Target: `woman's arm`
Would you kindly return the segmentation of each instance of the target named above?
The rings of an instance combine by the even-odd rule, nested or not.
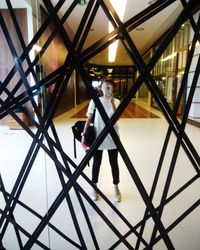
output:
[[[114,100],[114,96],[112,96],[110,100],[111,105],[113,112],[115,112],[117,108],[116,108]]]
[[[107,97],[110,102],[113,113],[115,112],[117,108],[115,104],[114,94],[112,93],[110,94],[108,94]]]
[[[87,129],[90,125],[91,121],[92,121],[93,113],[89,113],[86,121],[84,129],[82,134],[82,138],[81,142],[85,144],[85,137],[84,136]]]

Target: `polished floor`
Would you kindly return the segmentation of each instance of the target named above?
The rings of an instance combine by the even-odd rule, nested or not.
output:
[[[136,101],[134,102],[130,102],[127,107],[123,112],[120,117],[121,118],[158,118],[160,117],[160,113],[154,109],[148,107],[147,103],[144,101]],[[86,104],[82,104],[85,106],[78,111],[76,113],[70,117],[72,118],[86,118],[85,114],[86,114],[87,109],[88,105]],[[155,114],[156,113],[158,114]]]
[[[151,117],[119,118],[120,139],[134,168],[149,195],[155,174],[168,127],[167,123],[158,110],[150,109]],[[43,217],[62,189],[54,163],[44,151],[40,149],[20,196],[20,201],[29,206]],[[119,204],[113,201],[113,188],[110,168],[106,152],[103,159],[98,187],[114,207],[118,211],[135,227],[142,219],[145,212],[145,205],[140,193],[121,156],[119,157],[120,171],[120,189],[122,193],[122,200]],[[10,130],[5,126],[0,126],[0,142],[1,160],[0,171],[4,186],[7,192],[11,192],[33,139],[22,130]],[[94,203],[115,227],[111,229],[106,223],[104,219],[100,217],[92,205],[82,196],[83,201],[86,208],[99,245],[99,249],[103,250],[110,249],[118,240],[117,234],[123,235],[129,232],[130,228],[102,197]],[[176,250],[200,250],[200,244],[200,209],[198,205],[187,217],[182,220],[169,232],[169,236]],[[185,190],[166,205],[163,212],[161,220],[165,228],[169,228],[186,210],[199,200],[200,183],[198,178]],[[76,144],[78,155],[76,159],[74,157],[71,127],[78,118],[71,117],[83,117],[79,112],[85,109],[85,103],[79,107],[56,118],[54,122],[57,133],[64,150],[76,164],[80,163],[85,154],[80,145]],[[196,172],[181,146],[179,152],[167,197],[171,195],[188,181],[195,176]],[[54,214],[50,222],[76,243],[80,244],[72,219],[69,208],[64,200]],[[176,142],[176,137],[172,134],[153,201],[154,207],[158,207],[163,191]],[[53,231],[50,227],[46,227],[38,239],[52,250],[68,250],[79,249],[69,243]],[[96,249],[90,234],[80,205],[73,189],[69,193],[85,244],[89,250]],[[18,204],[15,209],[14,214],[17,223],[31,234],[41,220]],[[15,250],[20,249],[17,242],[14,227],[10,223],[3,239],[4,246],[8,250]],[[186,131],[189,138],[200,155],[200,129],[187,123]],[[143,236],[144,240],[149,242],[154,224],[151,217],[146,224]],[[91,195],[91,187],[81,175],[77,181],[84,189],[88,195]],[[133,232],[126,239],[134,250],[137,239]],[[168,249],[162,239],[152,249],[161,250]],[[91,175],[91,166],[86,166],[83,172],[89,179]],[[0,193],[0,212],[4,209],[5,203],[2,193]],[[114,249],[121,250],[130,249],[125,243],[121,243]],[[141,107],[147,110],[145,103],[137,103]],[[22,232],[22,238],[24,245],[27,240]],[[32,249],[43,249],[35,244]],[[144,245],[140,244],[140,249],[144,249]],[[129,116],[134,115],[127,111]]]

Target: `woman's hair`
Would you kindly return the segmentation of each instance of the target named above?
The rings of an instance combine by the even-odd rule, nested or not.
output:
[[[103,77],[100,87],[102,87],[103,83],[106,82],[113,86],[113,87],[115,91],[116,85],[116,84],[112,78],[105,77],[104,79]]]

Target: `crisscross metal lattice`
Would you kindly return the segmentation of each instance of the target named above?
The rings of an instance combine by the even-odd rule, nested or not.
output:
[[[22,50],[21,54],[16,50],[14,41],[11,37],[5,19],[0,11],[0,23],[8,48],[8,53],[12,54],[14,65],[10,70],[5,79],[0,85],[0,95],[5,95],[5,99],[0,98],[0,119],[10,115],[23,127],[32,140],[15,182],[10,191],[6,190],[3,176],[0,174],[0,189],[4,202],[4,206],[0,205],[0,238],[2,242],[11,224],[14,229],[13,233],[16,239],[16,249],[30,249],[35,246],[45,249],[50,249],[49,243],[44,243],[40,238],[47,226],[67,242],[69,249],[88,249],[83,230],[77,215],[70,192],[73,188],[85,221],[85,225],[92,241],[95,249],[100,249],[100,244],[85,202],[89,204],[109,228],[111,234],[115,234],[117,238],[110,244],[109,249],[119,249],[119,245],[124,249],[153,249],[161,239],[167,249],[174,249],[173,242],[170,237],[170,232],[199,206],[200,199],[190,206],[166,228],[161,218],[165,207],[199,179],[200,156],[188,136],[185,130],[189,112],[199,76],[200,62],[199,57],[185,106],[181,123],[177,118],[177,112],[187,84],[187,78],[194,53],[196,43],[199,39],[199,19],[197,24],[193,18],[194,11],[198,4],[196,0],[185,1],[181,0],[183,9],[173,25],[162,39],[159,46],[147,64],[143,60],[129,33],[138,26],[157,14],[175,1],[173,0],[159,0],[125,22],[121,22],[117,14],[108,0],[89,0],[86,8],[75,35],[72,41],[63,24],[76,9],[79,0],[74,0],[61,19],[58,14],[66,0],[60,0],[54,7],[51,0],[42,0],[48,14],[46,19],[28,45],[25,42],[12,5],[10,0],[5,0]],[[145,83],[158,105],[169,125],[151,189],[148,194],[131,160],[113,126],[143,83]],[[95,103],[106,125],[105,128],[82,160],[78,165],[74,161],[64,149],[58,135],[56,127],[53,120],[74,69],[78,72]],[[84,172],[85,168],[96,150],[109,132],[117,146],[117,147],[131,177],[136,186],[145,205],[145,211],[143,216],[137,224],[130,222],[122,212],[118,210],[100,190],[96,188]],[[138,71],[139,75],[113,116],[109,119],[91,84],[91,79],[84,67],[84,63],[102,51],[118,38]],[[194,36],[187,60],[186,67],[176,101],[173,109],[169,106],[151,74],[153,68],[184,22],[189,19],[194,32]],[[41,149],[54,163],[61,186],[61,190],[52,202],[47,211],[42,215],[20,198],[34,163]],[[62,66],[43,78],[39,80],[35,67],[42,57],[57,34],[59,34],[68,53]],[[196,173],[196,174],[174,193],[168,196],[169,190],[179,151],[182,146]],[[114,31],[106,35],[85,50],[84,46],[88,33],[100,7],[114,27]],[[176,136],[176,142],[169,169],[160,202],[157,207],[153,203],[153,199],[166,152],[172,133]],[[108,206],[120,219],[128,229],[126,233],[121,232],[117,226],[88,195],[79,182],[80,176],[96,190]],[[57,227],[51,220],[55,213],[60,207],[64,200],[69,209],[77,237],[71,237]],[[37,223],[31,232],[21,225],[17,217],[16,209],[19,205],[37,219]],[[44,44],[40,52],[31,61],[30,52],[33,46],[41,37],[47,27],[52,24],[55,28]],[[54,84],[54,88],[42,114],[35,97],[41,94],[41,88],[49,89]],[[16,110],[20,110],[31,122],[35,128],[34,132],[17,114]],[[151,218],[153,225],[150,239],[146,238],[144,234],[145,226]],[[8,85],[15,80],[14,75],[19,74],[19,79],[15,82],[11,90]],[[24,107],[27,102],[31,106],[34,116]],[[135,238],[135,245],[131,244],[128,239],[133,234]],[[34,84],[30,86],[29,77],[33,78]],[[7,56],[5,50],[0,56]],[[23,91],[18,92],[22,87]]]

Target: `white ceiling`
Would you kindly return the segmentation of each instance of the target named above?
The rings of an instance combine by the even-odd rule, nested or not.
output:
[[[142,31],[136,31],[135,29],[130,32],[130,35],[138,50],[142,54],[160,37],[164,34],[173,23],[179,14],[182,9],[181,1],[177,0],[164,10],[141,25],[139,26],[145,29]],[[105,36],[108,32],[108,19],[101,8],[99,8],[98,12],[93,22],[91,30],[89,34],[85,43],[84,48],[86,48],[90,46],[97,41]],[[128,20],[149,6],[148,0],[127,0],[127,4],[124,17],[124,21]],[[67,20],[68,23],[74,33],[75,33],[85,10],[86,6],[77,5],[75,9],[71,14]],[[126,52],[121,44],[119,43],[116,59],[115,63],[112,63],[112,65],[130,65],[132,64]],[[100,53],[90,60],[91,63],[100,64],[104,64],[108,65],[108,52],[106,48],[104,51]],[[11,2],[15,8],[20,7],[27,7],[27,1],[29,4],[32,0],[12,0]],[[63,15],[71,4],[72,4],[73,0],[66,0],[61,9],[60,10],[60,15]],[[58,0],[50,0],[54,6],[58,3]],[[0,8],[5,7],[1,5],[6,1],[4,1],[0,0]],[[42,0],[34,0],[35,2],[42,3]]]
[[[134,30],[130,32],[130,34],[137,48],[141,54],[145,52],[160,36],[164,34],[173,23],[179,14],[182,8],[180,1],[176,1],[164,10],[141,25],[144,29],[143,31],[138,31]],[[85,48],[91,45],[100,39],[108,33],[108,19],[105,15],[102,9],[100,8],[93,22],[91,30],[85,44]],[[149,5],[147,0],[127,0],[127,4],[124,17],[124,21],[126,21],[140,12],[149,6]],[[68,23],[73,31],[76,32],[78,26],[85,10],[87,6],[82,6],[78,5],[73,13],[68,17]],[[130,58],[128,57],[126,52],[121,44],[119,44],[116,60],[113,64],[118,65],[130,65],[131,63]],[[107,49],[90,60],[91,63],[102,64],[108,64],[108,55]],[[64,14],[72,2],[72,0],[67,0],[61,9],[61,13]],[[52,3],[55,5],[59,0],[52,0]]]

